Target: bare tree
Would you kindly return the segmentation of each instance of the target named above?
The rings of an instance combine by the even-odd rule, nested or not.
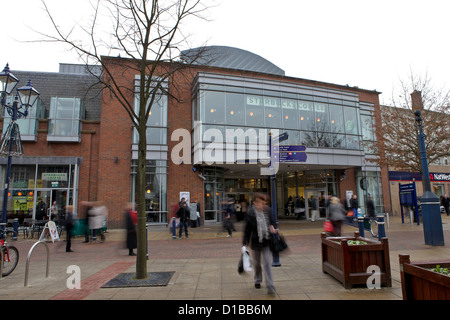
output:
[[[422,172],[417,134],[418,128],[415,118],[414,111],[418,109],[422,110],[422,125],[426,138],[425,142],[427,151],[428,162],[432,163],[444,156],[450,156],[450,114],[450,91],[432,86],[431,79],[426,75],[422,78],[411,73],[407,81],[400,81],[400,90],[394,93],[392,99],[392,106],[383,106],[381,111],[382,135],[384,142],[385,157],[379,160],[380,164],[388,166],[395,169],[416,172]]]
[[[89,67],[101,67],[102,74],[92,73],[104,87],[103,93],[112,95],[127,112],[139,136],[136,190],[138,244],[136,268],[136,279],[147,278],[146,243],[146,223],[145,200],[146,172],[146,126],[152,106],[162,94],[169,94],[165,83],[179,70],[187,67],[186,61],[181,60],[182,55],[180,48],[187,46],[187,36],[182,31],[183,23],[190,18],[202,18],[207,7],[202,0],[95,0],[92,4],[92,19],[88,27],[76,26],[66,32],[60,27],[44,0],[41,1],[54,28],[55,34],[40,33],[46,41],[64,43],[79,54],[81,60]],[[121,85],[121,74],[115,74],[111,66],[103,56],[112,54],[127,58],[127,64],[139,77],[135,85]],[[106,33],[102,29],[105,25],[104,18],[111,22],[111,31]],[[140,103],[136,109],[133,101],[136,94]],[[194,65],[196,59],[192,55],[189,62]],[[204,53],[198,49],[198,57]]]

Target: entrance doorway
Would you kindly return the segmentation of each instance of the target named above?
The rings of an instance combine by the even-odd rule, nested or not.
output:
[[[326,189],[306,189],[306,199],[305,203],[306,209],[307,219],[311,219],[312,221],[320,219],[325,219],[327,215],[327,207],[326,203],[327,195]]]
[[[56,189],[52,189],[50,190],[37,190],[37,197],[38,203],[41,198],[45,204],[46,210],[46,215],[45,219],[52,220],[56,222],[57,224],[64,221],[64,215],[66,206],[67,194],[67,189],[60,190]]]

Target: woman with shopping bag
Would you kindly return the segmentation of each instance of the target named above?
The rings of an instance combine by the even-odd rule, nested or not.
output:
[[[274,228],[275,223],[270,209],[266,203],[266,196],[262,194],[257,194],[254,200],[253,205],[247,213],[245,220],[246,220],[246,225],[244,230],[243,243],[244,247],[249,245],[252,250],[254,275],[255,288],[261,288],[262,278],[262,273],[264,270],[264,275],[269,295],[270,294],[274,294],[275,290],[273,282],[272,267],[272,253],[270,249],[270,245],[271,233],[277,233],[278,230]]]

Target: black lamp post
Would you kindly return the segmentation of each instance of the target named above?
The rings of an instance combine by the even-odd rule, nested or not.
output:
[[[431,190],[428,166],[425,143],[425,136],[422,130],[422,124],[421,111],[417,109],[414,113],[419,127],[418,133],[418,137],[421,161],[422,169],[422,179],[424,192],[420,200],[422,211],[423,226],[424,230],[425,244],[435,246],[441,246],[445,245],[443,232],[439,198]]]
[[[18,119],[28,116],[28,107],[32,107],[39,96],[39,92],[32,87],[30,79],[26,85],[17,89],[17,92],[12,103],[7,103],[6,98],[12,94],[19,81],[10,71],[8,63],[0,74],[0,86],[1,104],[6,110],[11,117],[11,121],[2,139],[0,154],[7,155],[8,157],[4,194],[3,207],[1,222],[6,224],[7,212],[7,207],[11,170],[11,159],[13,155],[22,155],[22,150],[20,138],[19,128],[16,122]]]

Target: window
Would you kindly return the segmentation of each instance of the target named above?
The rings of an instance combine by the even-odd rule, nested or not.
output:
[[[84,117],[84,106],[80,98],[70,98],[52,97],[51,100],[49,120],[47,141],[80,142],[81,136],[80,134],[81,130],[81,121]]]
[[[40,98],[38,98],[35,104],[30,108],[28,108],[28,114],[26,118],[17,119],[16,123],[19,125],[19,129],[22,141],[36,141],[37,137],[38,119],[40,118],[44,118],[45,110],[44,104]],[[3,129],[3,134],[5,133],[11,121],[11,117],[5,107],[5,113]],[[10,95],[7,99],[12,98]]]
[[[146,138],[148,145],[160,145],[167,144],[167,95],[157,95],[151,108],[149,116],[147,123]],[[137,131],[138,130],[134,129],[133,143],[137,144],[139,140]],[[139,98],[136,94],[135,105],[136,110],[139,106]]]

